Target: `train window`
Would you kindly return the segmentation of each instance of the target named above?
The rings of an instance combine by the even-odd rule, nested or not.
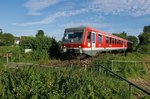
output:
[[[81,40],[83,35],[83,32],[65,32],[64,37],[65,40],[74,39]]]
[[[121,41],[121,45],[123,45],[123,41]]]
[[[112,38],[112,44],[114,44],[114,38]]]
[[[108,44],[109,39],[110,38],[106,37],[106,43]]]
[[[116,40],[116,44],[118,44],[118,40]]]
[[[116,40],[116,38],[114,43],[117,44]]]
[[[92,33],[92,43],[95,43],[95,33]]]
[[[125,43],[125,47],[127,45],[126,41]]]
[[[112,44],[112,38],[110,36],[110,44]]]
[[[102,35],[98,34],[98,43],[102,43]]]
[[[87,38],[88,42],[91,42],[91,32],[88,32],[88,34]]]

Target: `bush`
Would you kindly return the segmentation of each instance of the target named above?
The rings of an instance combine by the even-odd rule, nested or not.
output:
[[[100,57],[98,60],[94,61],[95,62],[94,64],[97,63],[98,63],[103,66],[104,66],[109,69],[112,70],[122,76],[127,78],[142,77],[147,75],[148,71],[147,65],[144,63],[150,59],[150,56],[143,54],[135,52],[133,53],[128,53],[128,56],[113,55],[113,54],[106,56],[105,55],[101,56]],[[93,67],[93,63],[92,65]]]
[[[57,58],[57,60],[60,56],[60,52],[59,54],[60,47],[57,41],[53,38],[48,37],[44,36],[40,36],[36,37],[29,37],[25,38],[21,41],[20,46],[23,52],[25,50],[23,49],[28,49],[28,48],[33,50],[34,51],[28,54],[30,55],[26,57],[30,59],[30,60],[34,60],[37,61],[43,59],[47,59],[52,58],[50,59]],[[25,53],[24,55],[26,55]]]
[[[6,58],[2,57],[5,55],[7,54],[5,53],[11,53],[12,55],[11,61],[13,62],[16,61],[14,62],[19,61],[19,56],[21,52],[20,47],[16,46],[3,46],[1,47],[0,48],[0,58],[1,56],[0,60],[4,62],[5,60],[6,62]]]
[[[21,61],[26,62],[37,62],[35,61],[46,60],[44,61],[49,60],[49,57],[48,52],[47,52],[44,50],[36,50],[31,52],[26,53],[22,53],[22,56]]]
[[[150,55],[150,44],[148,45],[143,45],[138,47],[137,52],[144,54],[146,54]]]
[[[98,75],[96,72],[92,71],[86,71],[82,69],[59,68],[55,69],[41,68],[29,67],[24,68],[16,69],[4,71],[1,73],[0,84],[0,98],[15,98],[19,99],[30,98],[50,98],[54,99],[59,98],[92,98],[90,99],[99,98],[128,98],[128,91],[126,87],[125,83],[120,82],[120,80],[111,78],[103,75]],[[116,87],[116,86],[120,86],[121,87]]]

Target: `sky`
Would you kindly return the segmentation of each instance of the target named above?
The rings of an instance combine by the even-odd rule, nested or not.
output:
[[[90,26],[109,33],[116,33],[125,32],[129,35],[137,36],[141,33],[142,33],[144,25],[145,26],[150,25],[150,0],[0,0],[0,28],[2,28],[4,32],[11,33],[15,36],[34,36],[37,32],[37,30],[44,30],[46,36],[54,37],[58,40],[62,39],[65,28],[80,26]]]

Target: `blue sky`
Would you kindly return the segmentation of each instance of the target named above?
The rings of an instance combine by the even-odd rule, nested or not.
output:
[[[41,29],[44,30],[44,31],[47,36],[51,36],[56,37],[57,40],[60,40],[62,38],[63,34],[65,28],[78,26],[82,25],[86,25],[91,26],[109,33],[117,33],[122,32],[124,31],[128,33],[128,35],[133,35],[138,36],[142,31],[144,26],[149,25],[150,25],[150,0],[1,0],[0,11],[0,26],[3,30],[3,32],[7,32],[11,33],[16,36],[33,36],[38,32],[36,31]]]

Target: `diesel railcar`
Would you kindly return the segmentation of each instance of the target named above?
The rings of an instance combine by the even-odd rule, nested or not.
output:
[[[93,56],[100,52],[113,51],[126,51],[128,49],[128,45],[131,43],[128,40],[112,35],[97,29],[87,26],[79,26],[81,27],[66,28],[64,34],[62,41],[62,49],[63,53],[69,53],[84,54],[89,56]]]

